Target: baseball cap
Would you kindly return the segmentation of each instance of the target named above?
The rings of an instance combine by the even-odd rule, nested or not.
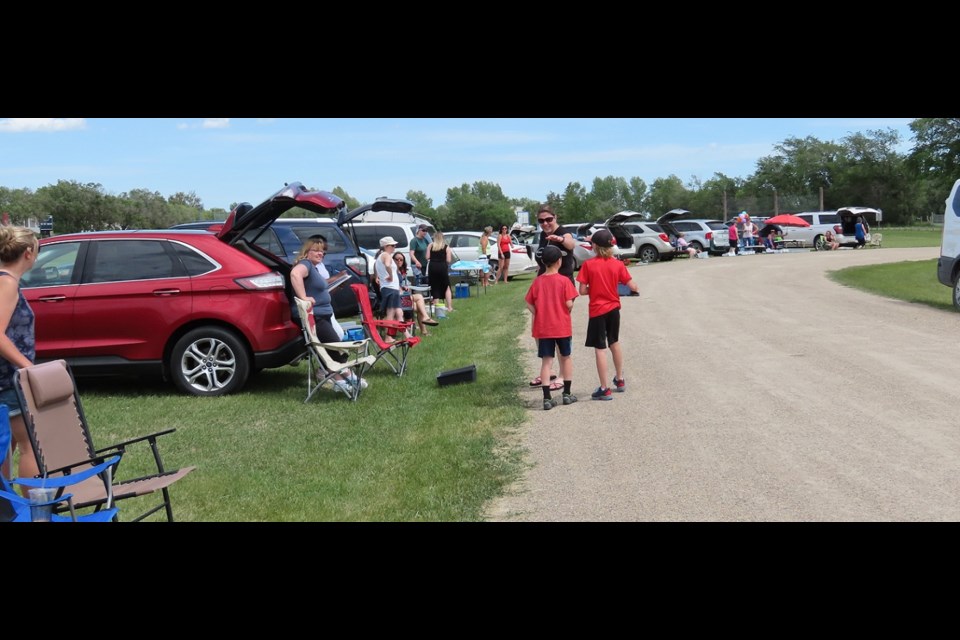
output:
[[[614,237],[610,231],[606,229],[601,229],[597,231],[590,237],[590,241],[594,244],[601,247],[613,247],[615,243]]]
[[[551,265],[568,254],[554,245],[548,245],[543,248],[541,256],[543,263],[547,265]]]
[[[381,248],[385,247],[389,245],[397,245],[398,243],[391,236],[387,236],[380,239],[379,243],[380,243]]]

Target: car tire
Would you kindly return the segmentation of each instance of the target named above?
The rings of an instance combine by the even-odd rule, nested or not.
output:
[[[697,241],[694,241],[690,243],[690,247],[694,248],[699,252],[700,252],[704,250],[703,246]]]
[[[637,255],[639,259],[642,263],[651,263],[656,262],[659,258],[659,253],[656,248],[650,245],[642,245]]]
[[[250,377],[251,359],[246,347],[234,333],[220,327],[208,326],[193,329],[180,338],[172,349],[168,369],[174,385],[182,392],[196,396],[220,396],[232,393],[242,388]]]
[[[813,241],[813,245],[816,250],[821,251],[826,250],[826,243],[823,235],[817,234]]]
[[[960,273],[954,278],[953,295],[953,303],[956,310],[960,311]]]

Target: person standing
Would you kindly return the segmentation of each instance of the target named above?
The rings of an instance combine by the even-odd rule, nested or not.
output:
[[[539,207],[537,221],[541,228],[539,239],[538,248],[535,254],[535,258],[538,264],[538,276],[546,272],[546,266],[541,258],[542,250],[549,245],[555,246],[564,253],[559,270],[560,274],[567,277],[574,283],[574,276],[575,260],[573,256],[573,251],[576,241],[572,234],[563,232],[552,208],[549,204],[544,204]]]
[[[489,258],[494,244],[491,240],[492,226],[486,226],[483,230],[480,240],[480,250],[478,258],[479,261],[483,261],[489,264]],[[488,286],[487,275],[487,271],[481,271],[481,275],[480,275],[483,287]]]
[[[452,261],[452,253],[449,246],[445,244],[443,234],[439,230],[434,234],[433,243],[428,246],[426,255],[427,271],[432,296],[435,301],[445,300],[447,311],[453,311],[449,272],[449,266]]]
[[[597,369],[600,385],[590,397],[594,400],[612,400],[611,389],[606,386],[608,371],[606,351],[609,346],[615,369],[613,386],[619,392],[625,392],[625,383],[623,369],[623,357],[619,337],[621,303],[618,288],[619,284],[625,284],[632,293],[638,293],[638,288],[622,261],[614,259],[613,237],[609,230],[602,229],[593,234],[592,239],[597,256],[584,262],[577,277],[580,295],[589,295],[589,316],[585,346],[594,347]]]
[[[393,257],[398,242],[390,236],[386,236],[378,240],[382,251],[377,258],[375,266],[376,274],[380,287],[380,310],[385,320],[400,322],[404,321],[400,292],[401,288],[397,265]],[[385,342],[395,342],[389,330]]]
[[[538,344],[538,355],[541,359],[541,379],[548,382],[541,385],[544,410],[550,410],[559,404],[552,398],[549,377],[555,355],[559,351],[560,369],[563,379],[562,404],[567,405],[577,402],[577,398],[571,393],[572,379],[572,324],[571,311],[578,293],[572,282],[558,273],[564,252],[554,246],[547,246],[540,255],[547,266],[545,273],[535,278],[525,297],[527,307],[532,315],[532,334]]]
[[[498,258],[499,262],[496,281],[499,282],[502,273],[503,283],[507,283],[508,280],[512,240],[507,225],[501,225],[497,241],[498,247]]]
[[[755,232],[756,226],[751,220],[749,215],[743,212],[743,230],[742,234],[743,244],[743,248],[748,251],[753,249],[755,245]]]
[[[413,274],[418,285],[422,283],[427,274],[427,250],[430,243],[427,239],[428,235],[428,226],[425,224],[420,224],[417,229],[414,237],[410,242],[409,246],[410,260],[413,270]]]
[[[868,229],[862,216],[857,219],[855,226],[855,237],[857,244],[856,248],[863,248],[866,243],[866,236]]]
[[[35,358],[35,328],[34,313],[20,290],[20,281],[23,275],[33,267],[39,251],[39,243],[33,231],[24,227],[4,226],[0,228],[0,331],[0,402],[8,407],[13,443],[9,453],[5,451],[0,454],[0,472],[9,477],[14,452],[19,447],[18,477],[31,478],[39,474],[39,469],[22,416],[22,409],[14,387],[14,372],[18,369],[31,366]],[[27,488],[23,487],[21,491],[26,498]]]
[[[736,256],[739,252],[739,237],[736,218],[734,219],[728,228],[729,251],[727,255],[730,256]]]

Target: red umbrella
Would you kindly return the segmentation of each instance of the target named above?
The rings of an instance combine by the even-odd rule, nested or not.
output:
[[[790,226],[807,227],[811,226],[809,222],[793,214],[781,214],[764,220],[764,224],[774,224],[784,226]]]

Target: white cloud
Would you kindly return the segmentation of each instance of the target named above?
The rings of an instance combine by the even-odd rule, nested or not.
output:
[[[8,132],[12,133],[27,132],[55,132],[82,129],[86,128],[86,122],[84,118],[10,118],[0,120],[0,132]]]
[[[230,118],[208,118],[202,123],[202,127],[207,129],[214,128],[228,128],[230,125]]]

